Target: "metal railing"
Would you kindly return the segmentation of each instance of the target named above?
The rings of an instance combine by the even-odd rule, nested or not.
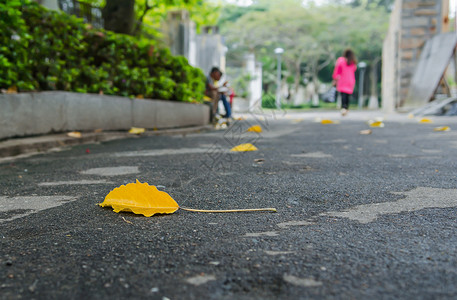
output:
[[[95,7],[87,3],[84,3],[77,0],[58,0],[59,8],[67,14],[74,15],[84,20],[84,22],[92,24],[96,28],[104,28],[104,23],[102,15],[102,11],[100,7]]]

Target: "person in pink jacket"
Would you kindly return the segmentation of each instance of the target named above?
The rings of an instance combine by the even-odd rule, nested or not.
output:
[[[343,56],[338,58],[333,72],[333,84],[336,85],[336,90],[341,94],[342,98],[342,108],[341,112],[343,116],[347,114],[349,106],[349,99],[353,92],[355,84],[355,74],[357,67],[357,63],[354,52],[350,49],[346,49],[343,54]]]

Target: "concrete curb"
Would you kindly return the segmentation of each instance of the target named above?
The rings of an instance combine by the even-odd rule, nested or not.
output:
[[[174,135],[181,135],[212,130],[214,126],[208,125],[203,126],[197,126],[184,128],[161,130],[147,131],[140,135],[134,135],[124,131],[102,132],[83,132],[80,138],[69,137],[67,134],[56,134],[33,137],[11,139],[0,142],[0,163],[6,160],[10,160],[22,157],[28,155],[36,154],[48,151],[52,149],[84,144],[88,144],[113,140],[117,139],[136,138],[143,136]]]
[[[92,131],[96,129],[101,129],[105,131],[122,130],[127,130],[133,127],[140,127],[150,129],[158,129],[179,128],[193,126],[203,126],[209,124],[210,113],[208,105],[187,103],[183,102],[141,99],[132,99],[125,97],[75,93],[58,91],[54,92],[47,92],[12,94],[0,94],[0,139],[15,137],[39,135],[59,132],[76,131]]]

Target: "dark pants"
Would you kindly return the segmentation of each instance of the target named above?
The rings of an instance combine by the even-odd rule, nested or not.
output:
[[[345,93],[341,92],[342,102],[342,108],[347,109],[349,108],[349,104],[350,94]]]

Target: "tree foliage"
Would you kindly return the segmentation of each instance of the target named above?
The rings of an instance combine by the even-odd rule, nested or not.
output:
[[[102,9],[105,21],[106,29],[121,33],[125,33],[137,36],[145,35],[151,37],[155,37],[160,36],[160,30],[161,23],[167,18],[167,12],[173,10],[184,9],[190,12],[191,18],[196,24],[198,31],[201,26],[209,24],[216,24],[219,14],[220,7],[206,0],[78,0],[80,1]]]
[[[372,8],[382,8],[389,12],[392,10],[394,3],[395,0],[352,0],[350,3],[351,6],[356,7],[361,6],[369,9]]]
[[[205,0],[171,0],[161,1],[157,0],[153,1],[149,0],[136,0],[136,8],[138,24],[145,24],[143,31],[148,31],[148,28],[158,29],[160,25],[166,18],[169,11],[183,9],[187,10],[190,14],[190,18],[195,22],[198,30],[203,26],[210,24],[216,24],[219,16],[219,7]]]
[[[231,25],[230,24],[235,22],[241,17],[249,13],[259,11],[266,11],[267,9],[266,7],[254,5],[246,7],[242,7],[235,5],[228,5],[224,6],[220,13],[220,15],[218,19],[218,25],[223,27],[226,23],[229,27]]]
[[[376,60],[381,56],[383,38],[387,29],[388,15],[384,7],[372,5],[329,5],[317,6],[313,4],[304,7],[302,1],[292,0],[276,1],[261,0],[255,5],[262,5],[265,10],[254,10],[238,18],[235,23],[224,23],[222,32],[226,35],[230,51],[234,52],[251,51],[262,61],[270,62],[274,61],[274,48],[279,47],[284,48],[283,58],[287,72],[293,78],[296,88],[301,81],[303,73],[317,83],[320,72],[333,68],[334,59],[341,55],[345,48],[350,47],[356,52],[359,60],[367,60],[368,65]],[[275,77],[271,74],[265,74],[264,80],[273,81]],[[264,71],[274,73],[274,69]]]

